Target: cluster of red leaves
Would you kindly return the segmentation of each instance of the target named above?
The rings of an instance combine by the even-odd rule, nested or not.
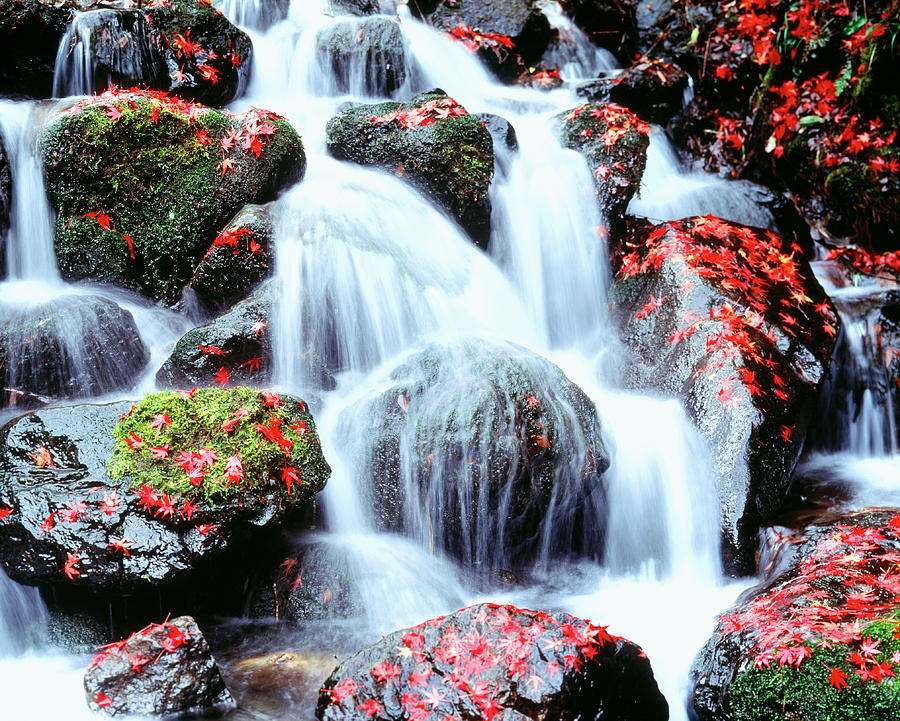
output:
[[[900,663],[900,653],[880,650],[878,641],[863,635],[862,624],[878,621],[886,621],[896,626],[895,638],[900,638],[900,620],[894,617],[900,602],[900,553],[896,550],[900,541],[900,515],[895,515],[883,528],[839,525],[834,532],[818,542],[812,553],[801,561],[797,574],[754,599],[737,611],[720,617],[718,622],[719,634],[739,633],[754,642],[750,650],[755,668],[767,668],[777,661],[779,667],[790,666],[798,668],[810,657],[814,648],[829,648],[840,645],[846,646],[848,667],[863,681],[883,682],[887,678],[895,676],[896,665]],[[830,685],[840,690],[846,687],[847,674],[839,668],[830,669]]]
[[[465,25],[461,24],[444,34],[449,38],[461,43],[471,51],[476,52],[484,49],[492,51],[501,63],[511,54],[515,54],[515,45],[510,36],[496,33],[484,33],[476,31]]]
[[[839,259],[847,263],[853,268],[860,272],[871,275],[886,273],[900,275],[900,251],[894,251],[880,254],[870,253],[862,249],[851,247],[829,249],[827,259]]]
[[[519,82],[528,84],[542,88],[549,89],[560,87],[562,82],[558,68],[527,68],[523,74],[519,77]]]
[[[711,215],[663,223],[655,227],[640,243],[628,243],[627,252],[620,251],[617,261],[620,275],[627,278],[659,270],[664,262],[672,264],[683,281],[678,287],[678,296],[686,296],[691,292],[695,277],[708,281],[734,302],[714,305],[706,315],[694,309],[683,314],[680,327],[668,340],[672,345],[687,340],[713,320],[716,331],[705,333],[707,363],[697,374],[722,370],[730,359],[740,358],[743,362],[734,375],[719,381],[717,399],[729,409],[739,406],[736,388],[743,387],[749,397],[770,394],[784,403],[789,400],[789,386],[777,371],[780,363],[772,354],[777,342],[776,329],[793,339],[801,339],[814,348],[820,335],[835,336],[836,315],[824,297],[816,304],[807,294],[811,279],[804,276],[798,258],[803,256],[796,244],[785,250],[780,238],[773,233],[731,223]],[[636,316],[636,320],[649,319],[662,308],[666,299],[652,296]]]
[[[643,135],[649,135],[649,125],[640,120],[637,116],[626,108],[614,103],[608,103],[603,105],[591,104],[584,104],[575,108],[565,116],[566,122],[571,124],[583,113],[587,110],[589,118],[598,120],[605,124],[606,128],[599,138],[607,148],[613,148],[621,138],[631,131],[635,131]],[[581,136],[588,138],[594,138],[594,131],[588,127],[581,131]]]
[[[394,684],[401,690],[400,703],[410,721],[421,721],[433,713],[444,713],[447,719],[456,718],[452,712],[460,706],[471,706],[487,721],[504,715],[500,686],[487,680],[499,667],[513,684],[537,690],[547,690],[547,679],[562,678],[565,672],[591,661],[605,644],[621,640],[607,632],[607,628],[569,617],[570,621],[562,622],[550,614],[493,604],[458,611],[458,615],[468,612],[474,628],[461,634],[457,623],[445,623],[445,617],[432,619],[403,633],[394,659],[386,658],[370,669],[369,673],[378,687]],[[365,712],[367,717],[379,716],[384,709],[378,699],[367,695],[365,687],[348,676],[331,688],[321,690],[336,705]],[[434,644],[426,644],[429,628],[442,628]]]
[[[442,120],[455,116],[464,116],[468,115],[467,111],[452,98],[443,98],[429,101],[408,110],[399,110],[370,118],[376,124],[396,122],[403,128],[422,127],[433,125],[435,121]]]

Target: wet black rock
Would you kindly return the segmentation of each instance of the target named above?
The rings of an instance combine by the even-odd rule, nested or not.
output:
[[[213,713],[219,715],[235,708],[237,704],[227,688],[205,639],[193,618],[182,616],[161,624],[152,624],[120,642],[105,647],[93,661],[84,678],[86,699],[91,709],[109,716],[129,715],[167,717]]]
[[[66,397],[86,397],[131,387],[149,360],[149,353],[142,340],[131,313],[107,299],[95,296],[64,295],[51,300],[30,306],[0,302],[0,388],[14,389],[29,396]]]
[[[484,124],[493,139],[496,147],[500,145],[511,151],[515,151],[519,149],[518,141],[515,129],[511,123],[503,117],[488,113],[480,113],[475,116]]]
[[[7,95],[37,98],[49,98],[52,94],[54,69],[58,46],[73,15],[72,9],[39,0],[0,0],[0,95]]]
[[[638,646],[622,638],[610,636],[605,629],[562,612],[538,612],[483,603],[394,633],[342,662],[327,679],[320,693],[316,716],[321,721],[379,718],[417,718],[433,721],[451,716],[469,721],[480,719],[589,718],[601,721],[666,721],[669,708],[655,681],[649,661]]]
[[[615,54],[621,63],[627,64],[634,56],[638,41],[636,11],[637,3],[633,0],[562,0],[561,4],[564,10],[597,46],[606,48]]]
[[[397,20],[384,17],[372,17],[359,20],[342,20],[321,29],[316,36],[316,47],[317,77],[328,83],[327,91],[331,94],[346,94],[376,97],[390,96],[403,87],[408,79],[405,37]]]
[[[415,97],[407,103],[384,103],[351,107],[327,122],[326,139],[328,153],[337,159],[385,169],[410,182],[449,214],[479,246],[486,247],[490,236],[490,206],[488,191],[494,172],[493,142],[490,134],[477,117],[469,114],[443,91],[435,90]]]
[[[543,552],[580,550],[587,543],[602,543],[604,517],[600,476],[609,464],[595,408],[591,400],[552,363],[517,346],[468,340],[448,345],[432,345],[409,359],[390,374],[389,389],[346,410],[339,421],[350,437],[358,438],[359,477],[366,485],[365,497],[380,530],[405,532],[462,560],[465,565],[485,574],[496,568],[515,570]]]
[[[159,387],[179,389],[213,385],[220,369],[225,367],[231,384],[246,384],[267,385],[272,377],[272,364],[271,325],[275,298],[275,289],[270,283],[261,288],[250,298],[239,303],[223,315],[206,324],[188,331],[177,343],[171,354],[156,374]]]
[[[205,311],[211,315],[222,312],[248,297],[259,285],[273,274],[275,262],[273,247],[274,226],[270,208],[266,206],[247,205],[243,208],[219,234],[201,261],[188,287]]]

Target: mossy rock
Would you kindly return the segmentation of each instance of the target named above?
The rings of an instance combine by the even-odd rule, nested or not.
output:
[[[892,721],[900,716],[900,685],[895,674],[900,642],[900,579],[896,574],[895,558],[900,550],[900,516],[896,509],[863,512],[827,519],[799,531],[779,534],[770,556],[776,574],[745,594],[736,606],[720,617],[715,631],[695,660],[691,673],[693,686],[690,704],[699,721],[784,721]]]
[[[303,176],[306,163],[302,143],[295,130],[281,116],[256,109],[238,117],[192,104],[152,91],[112,91],[79,102],[49,125],[40,139],[50,201],[57,213],[55,247],[62,275],[69,280],[93,280],[131,288],[157,300],[173,303],[221,229],[244,204],[268,202]]]
[[[615,229],[619,228],[630,200],[639,190],[646,164],[646,155],[649,144],[649,127],[630,111],[616,104],[593,103],[582,105],[556,117],[557,134],[563,146],[580,152],[586,159],[592,174],[600,208],[609,225]]]
[[[275,264],[273,238],[275,230],[270,206],[248,205],[243,208],[218,235],[200,263],[189,285],[197,301],[205,311],[212,314],[226,310],[238,302],[247,298],[259,285],[273,274]]]
[[[487,247],[490,235],[490,204],[488,193],[494,170],[493,145],[491,135],[477,117],[469,114],[441,90],[435,90],[416,97],[406,103],[389,102],[351,107],[330,120],[326,129],[327,153],[338,159],[381,168],[406,179],[445,211],[482,247]]]
[[[58,46],[73,15],[72,9],[37,0],[0,0],[0,95],[21,96],[35,98],[48,98],[52,96],[54,69]]]

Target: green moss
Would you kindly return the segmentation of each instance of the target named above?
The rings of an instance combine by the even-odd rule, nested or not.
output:
[[[115,481],[130,476],[135,487],[146,485],[173,498],[197,500],[215,505],[235,493],[275,485],[286,502],[293,503],[308,497],[310,489],[319,491],[330,471],[322,455],[313,420],[300,403],[286,398],[279,399],[278,405],[267,405],[265,396],[259,391],[243,386],[226,390],[215,388],[199,389],[190,394],[168,391],[146,396],[112,431],[117,444],[108,464],[108,473]],[[185,470],[174,463],[180,452],[191,453],[209,449],[215,453],[215,459],[199,487],[192,485]],[[244,479],[230,485],[226,482],[226,461],[236,455],[241,459]],[[284,449],[260,432],[259,427],[274,424],[290,444],[289,450]],[[289,494],[281,479],[284,467],[294,468],[298,476]],[[149,425],[161,415],[172,421],[157,428]],[[231,431],[223,432],[223,422],[239,417]],[[157,458],[152,449],[167,448],[169,457]],[[141,440],[135,449],[126,440],[136,436]]]
[[[803,662],[799,668],[788,667],[778,668],[776,662],[769,669],[750,669],[739,674],[729,689],[728,717],[742,721],[784,721],[788,719],[801,719],[805,721],[894,721],[900,717],[900,683],[897,678],[887,677],[881,683],[871,680],[864,681],[854,672],[858,667],[848,662],[849,648],[845,645],[836,645],[827,649],[815,648],[810,657]],[[877,662],[890,661],[891,654],[900,651],[900,639],[895,639],[896,621],[884,620],[872,624],[865,628],[862,635],[879,641],[880,651],[876,658]],[[847,676],[847,687],[840,691],[829,684],[829,675],[832,668],[840,668]]]

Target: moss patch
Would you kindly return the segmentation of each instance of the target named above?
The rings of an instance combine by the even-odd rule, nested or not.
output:
[[[244,387],[228,389],[200,389],[187,393],[167,391],[147,396],[119,421],[112,432],[117,444],[108,464],[108,474],[116,481],[130,475],[136,488],[147,486],[158,496],[216,504],[224,501],[233,494],[275,486],[286,503],[297,503],[323,487],[330,470],[323,456],[313,420],[302,402]]]

